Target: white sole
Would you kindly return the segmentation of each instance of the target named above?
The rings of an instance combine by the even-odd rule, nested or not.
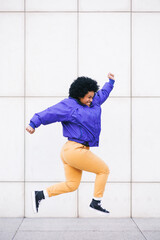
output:
[[[32,202],[33,212],[36,214],[37,213],[35,199],[35,191],[32,191]]]
[[[89,211],[96,214],[98,216],[102,216],[106,217],[110,216],[110,213],[106,213],[95,209],[89,206]]]

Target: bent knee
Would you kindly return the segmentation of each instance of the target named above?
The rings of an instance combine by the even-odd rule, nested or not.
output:
[[[76,191],[78,188],[80,183],[76,182],[69,182],[65,183],[67,184],[69,191],[70,192]]]
[[[102,173],[109,175],[110,174],[110,170],[108,166],[106,164],[103,169]]]

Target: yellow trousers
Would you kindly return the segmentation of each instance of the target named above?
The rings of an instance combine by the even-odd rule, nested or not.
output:
[[[105,162],[103,161],[97,156],[89,150],[89,147],[87,147],[79,143],[72,141],[67,141],[62,148],[61,153],[61,158],[63,162],[65,171],[66,181],[52,185],[47,190],[49,197],[59,195],[59,194],[71,192],[76,190],[79,186],[81,179],[82,174],[82,170],[90,172],[97,174],[96,175],[94,190],[94,197],[99,198],[103,197],[103,195],[108,177],[109,173],[109,169]]]

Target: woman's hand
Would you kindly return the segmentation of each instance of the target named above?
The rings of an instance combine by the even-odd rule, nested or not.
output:
[[[114,80],[116,80],[114,78],[114,74],[110,73],[108,73],[108,78]]]
[[[26,128],[27,131],[31,134],[33,134],[35,132],[35,128],[34,130],[29,124]]]

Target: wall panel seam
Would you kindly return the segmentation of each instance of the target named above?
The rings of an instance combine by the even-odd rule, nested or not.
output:
[[[130,18],[130,97],[131,95],[130,102],[130,217],[132,217],[132,210],[133,212],[132,205],[132,179],[133,181],[132,176],[132,159],[133,161],[132,156],[132,0],[130,0],[130,11],[131,9]]]
[[[26,137],[25,130],[26,114],[26,15],[25,11],[26,7],[26,1],[24,0],[24,218],[25,216],[25,205],[26,205],[25,201],[26,191],[25,187],[26,175],[26,156],[25,158],[26,154]]]
[[[148,14],[152,13],[153,14],[160,13],[160,11],[0,11],[0,14],[3,13],[1,14],[5,13],[3,14],[8,13],[27,13],[25,14],[30,13],[36,13],[34,14],[41,13],[88,13],[86,14],[90,13],[88,14],[97,13],[132,13],[130,12],[139,14],[146,13],[146,14],[150,13]]]

